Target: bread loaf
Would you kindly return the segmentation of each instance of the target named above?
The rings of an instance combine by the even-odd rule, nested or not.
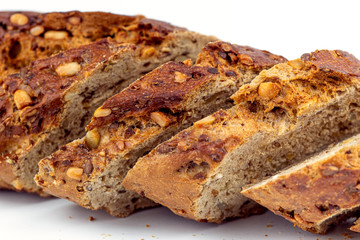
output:
[[[191,127],[179,133],[169,140],[159,145],[147,155],[140,159],[128,173],[123,182],[124,187],[149,198],[169,208],[176,214],[199,221],[220,222],[227,218],[247,215],[258,210],[258,206],[240,193],[244,185],[255,183],[285,167],[303,160],[332,143],[350,136],[360,130],[360,68],[360,61],[350,54],[342,51],[321,50],[309,54],[305,54],[299,59],[276,65],[270,69],[262,71],[252,82],[243,86],[232,97],[237,105],[225,111],[221,110],[197,122]]]
[[[113,215],[123,217],[140,208],[154,206],[153,202],[131,191],[126,191],[120,183],[129,169],[136,163],[137,159],[152,149],[159,143],[169,138],[182,129],[189,126],[195,121],[221,108],[227,108],[233,105],[230,97],[243,83],[251,81],[262,69],[268,68],[277,63],[286,61],[282,57],[249,47],[240,46],[222,42],[216,42],[207,44],[199,55],[196,64],[192,65],[191,61],[180,62],[170,62],[161,66],[132,84],[120,93],[112,97],[96,110],[93,119],[87,127],[88,132],[84,138],[77,140],[62,147],[52,155],[41,160],[39,164],[40,168],[36,178],[37,183],[48,193],[73,201],[82,206],[92,209],[104,209]],[[165,152],[172,148],[170,146],[160,150]]]
[[[250,198],[274,212],[276,214],[282,216],[304,230],[316,233],[325,233],[328,228],[343,219],[347,218],[360,210],[360,160],[359,156],[360,150],[360,135],[358,135],[338,144],[307,160],[277,174],[268,179],[247,188],[242,191],[245,196]]]
[[[108,98],[122,89],[141,76],[163,63],[174,59],[195,58],[204,44],[216,38],[201,35],[165,23],[138,17],[127,17],[101,13],[85,13],[74,12],[68,13],[35,14],[21,13],[29,19],[26,25],[11,23],[13,14],[8,14],[10,23],[0,26],[6,26],[6,31],[3,35],[1,47],[10,53],[2,55],[6,72],[15,71],[33,59],[43,57],[56,51],[80,45],[51,57],[35,61],[27,68],[21,68],[17,74],[4,78],[0,92],[0,171],[1,187],[11,186],[14,190],[36,192],[41,190],[33,180],[35,174],[38,170],[38,161],[51,153],[67,142],[84,135],[84,128],[89,121],[94,111],[98,107]],[[66,39],[49,39],[47,33],[63,30],[67,33]],[[10,42],[18,41],[21,51],[17,54],[11,54],[12,48],[6,42],[8,38]],[[44,34],[32,36],[31,31],[34,26],[44,26]],[[104,39],[89,45],[81,45],[110,35],[116,42]],[[39,47],[33,52],[28,46],[28,42],[35,42]],[[75,16],[81,23],[74,21]]]

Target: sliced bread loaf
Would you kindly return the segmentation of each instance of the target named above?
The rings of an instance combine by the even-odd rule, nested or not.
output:
[[[274,212],[276,214],[282,216],[304,230],[316,233],[325,233],[330,226],[335,224],[342,219],[346,219],[351,216],[360,209],[360,134],[340,143],[305,161],[281,172],[266,180],[244,189],[241,193],[250,198]]]
[[[268,70],[264,70],[249,84],[244,85],[233,97],[237,105],[226,111],[221,110],[197,122],[191,127],[179,133],[169,140],[161,144],[137,162],[124,179],[123,184],[126,189],[135,191],[169,208],[176,214],[199,221],[220,222],[227,218],[247,215],[258,210],[258,205],[241,194],[243,186],[260,180],[293,163],[299,162],[332,143],[340,140],[360,131],[360,61],[346,52],[323,50],[304,55],[299,59],[279,64]]]
[[[131,59],[129,65],[134,68],[136,75],[130,72],[133,68],[122,70],[135,79],[165,62],[173,60],[195,59],[198,52],[208,42],[216,40],[215,37],[201,35],[166,23],[146,18],[142,16],[126,16],[100,12],[83,12],[73,11],[60,13],[56,12],[48,13],[24,12],[0,12],[0,85],[8,74],[19,72],[23,78],[29,70],[22,69],[30,64],[34,60],[48,57],[65,50],[87,44],[103,38],[111,38],[120,43],[132,43],[136,49]],[[0,115],[1,121],[14,122],[16,126],[21,120],[17,119],[10,120],[13,107],[16,112],[16,107],[12,101],[13,95],[6,90],[0,88]],[[105,88],[97,93],[102,96],[97,97],[96,103],[91,102],[96,89],[86,89],[84,93],[84,106],[92,103],[94,109],[101,104],[104,99],[121,88],[117,87],[105,93]],[[9,188],[16,175],[12,174],[13,168],[10,164],[6,173],[1,173],[0,180],[0,188]],[[4,155],[0,159],[1,165],[0,172],[5,172],[4,167],[6,160],[10,162],[20,157],[14,155],[8,159],[8,155],[19,146],[16,144],[12,150],[4,150],[6,143],[1,148]],[[90,49],[88,57],[85,53],[78,53],[80,61],[93,61]],[[79,126],[82,130],[94,112],[89,112],[85,118],[78,116],[84,122]],[[32,91],[41,92],[42,90],[29,89],[26,83],[18,87],[25,90],[28,94]],[[16,190],[30,189],[28,186],[24,188],[23,184],[16,183]],[[113,63],[106,62],[103,67],[105,72],[110,67]],[[2,139],[2,143],[12,137],[8,134]],[[58,144],[63,144],[67,141],[72,140],[76,133],[71,137]],[[38,190],[37,186],[32,182],[31,189]],[[0,133],[3,129],[4,122],[0,124]],[[45,62],[37,62],[32,65],[38,64],[46,65]],[[31,81],[35,83],[37,78],[35,75]],[[130,82],[120,83],[123,87]],[[38,157],[44,157],[45,152]],[[103,60],[110,56],[104,56]],[[87,52],[86,48],[81,51]],[[99,62],[99,66],[104,63]]]
[[[232,106],[231,95],[245,82],[249,82],[262,70],[270,67],[277,63],[285,61],[282,57],[252,48],[239,46],[223,42],[216,42],[207,44],[199,55],[196,64],[192,65],[191,61],[180,62],[170,62],[156,69],[131,85],[120,93],[107,100],[101,107],[95,111],[93,119],[87,127],[88,132],[84,138],[77,140],[62,147],[57,152],[39,162],[40,170],[36,177],[36,181],[46,192],[75,202],[82,206],[92,209],[104,209],[113,215],[121,217],[127,216],[136,209],[153,206],[153,202],[131,191],[126,191],[121,184],[128,170],[136,163],[137,159],[147,153],[159,143],[169,138],[182,129],[191,125],[193,121],[201,118],[220,108],[227,108]],[[167,151],[170,146],[161,150]]]
[[[30,67],[21,69],[19,73],[5,78],[0,89],[0,180],[18,190],[24,190],[37,193],[40,189],[33,180],[34,176],[38,169],[38,161],[51,153],[64,144],[85,134],[84,128],[90,120],[93,113],[105,100],[127,86],[142,75],[169,60],[186,57],[195,58],[205,44],[214,38],[175,28],[170,25],[150,20],[145,20],[134,25],[139,31],[129,32],[130,40],[124,39],[116,39],[120,41],[136,42],[136,44],[123,44],[113,43],[105,39],[89,45],[83,45],[58,54],[58,55],[33,62]]]

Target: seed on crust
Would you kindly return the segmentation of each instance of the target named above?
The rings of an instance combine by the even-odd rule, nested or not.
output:
[[[23,14],[19,13],[18,13],[11,15],[10,20],[11,23],[18,25],[24,25],[28,23],[28,17]]]
[[[179,72],[175,72],[174,75],[175,73],[175,78],[174,82],[181,83],[185,82],[187,78],[187,75],[183,73]]]
[[[305,63],[300,59],[296,59],[294,60],[288,61],[288,64],[292,67],[296,69],[302,69],[305,65]]]
[[[92,130],[87,132],[85,138],[87,144],[90,148],[95,149],[97,148],[100,142],[101,137],[100,134],[96,128]]]
[[[77,16],[73,16],[73,17],[68,18],[68,22],[73,25],[77,25],[80,24],[81,20],[81,18]]]
[[[171,121],[164,113],[160,112],[154,112],[150,113],[150,118],[154,121],[159,125],[162,127],[164,127],[168,126],[171,122]]]
[[[84,171],[82,168],[76,167],[71,167],[67,170],[66,175],[72,179],[77,180],[81,180],[81,177]]]
[[[228,44],[224,43],[222,44],[221,45],[222,49],[227,52],[231,51],[231,46]]]
[[[120,140],[116,142],[116,145],[119,149],[121,151],[125,149],[125,142],[121,140]]]
[[[31,98],[27,92],[23,90],[17,90],[14,94],[14,101],[16,106],[19,110],[31,104],[32,104],[32,102]]]
[[[47,39],[62,40],[68,37],[68,33],[65,31],[57,31],[49,30],[51,31],[48,31],[44,34],[44,38]]]
[[[94,117],[98,117],[97,118],[109,116],[111,113],[111,109],[101,108],[101,107],[97,109],[96,109],[94,113]]]
[[[194,126],[198,126],[202,125],[211,124],[215,121],[215,117],[213,116],[208,116],[194,123]]]
[[[30,29],[30,33],[34,36],[38,36],[44,32],[44,27],[42,26],[36,26]]]
[[[243,64],[248,65],[253,65],[253,60],[249,55],[241,54],[240,56],[240,60]]]
[[[183,61],[184,65],[185,65],[189,67],[190,67],[194,64],[193,63],[191,59],[186,59],[188,60]]]
[[[75,62],[73,62],[69,63],[63,64],[57,67],[56,70],[55,70],[58,75],[62,77],[68,77],[76,75],[81,69],[81,65],[79,63]]]
[[[154,55],[156,51],[154,47],[150,46],[151,47],[147,47],[142,50],[142,55],[141,53],[142,58],[148,58]]]
[[[259,96],[265,100],[270,100],[277,96],[281,89],[281,88],[278,84],[271,82],[264,82],[259,85],[258,92]]]

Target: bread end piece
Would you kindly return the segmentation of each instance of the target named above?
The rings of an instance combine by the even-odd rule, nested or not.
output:
[[[360,135],[358,135],[330,148],[300,164],[294,166],[275,175],[269,179],[244,189],[242,193],[275,213],[285,218],[304,230],[316,233],[324,234],[329,227],[350,216],[360,210]],[[352,227],[356,230],[356,225]]]

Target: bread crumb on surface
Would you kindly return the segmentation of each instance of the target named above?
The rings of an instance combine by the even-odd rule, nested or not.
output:
[[[89,221],[94,221],[96,219],[92,216],[89,216]]]
[[[351,239],[354,237],[349,234],[350,233],[345,232],[341,235],[344,236],[344,239]]]
[[[148,224],[146,224],[146,228],[149,228],[151,226]]]

